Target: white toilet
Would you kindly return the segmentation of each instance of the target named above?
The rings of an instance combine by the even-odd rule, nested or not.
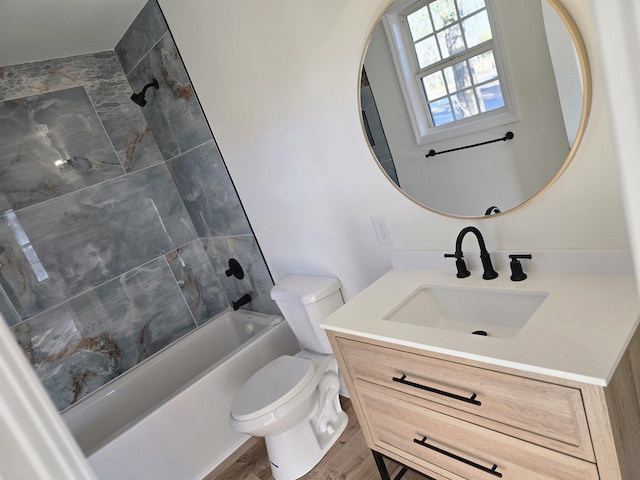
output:
[[[243,385],[235,397],[230,410],[231,427],[236,431],[250,435],[264,436],[273,476],[277,480],[295,480],[306,474],[318,463],[344,430],[348,421],[347,415],[342,411],[338,397],[340,386],[337,364],[325,332],[320,326],[320,322],[343,304],[339,281],[335,278],[316,276],[294,275],[283,278],[272,290],[271,294],[297,338],[302,350],[294,356],[281,356],[259,370]]]

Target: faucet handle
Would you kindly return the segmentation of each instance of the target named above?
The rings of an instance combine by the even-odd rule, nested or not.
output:
[[[462,254],[444,254],[444,258],[456,258],[457,278],[465,278],[471,275],[467,268],[464,260]]]
[[[511,260],[510,265],[512,274],[510,278],[512,281],[524,281],[527,277],[523,270],[522,265],[519,259],[531,259],[533,255],[529,254],[513,254],[508,256]]]

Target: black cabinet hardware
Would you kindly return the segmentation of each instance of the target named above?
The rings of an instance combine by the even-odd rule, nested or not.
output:
[[[437,452],[450,458],[452,458],[467,465],[471,466],[482,471],[499,478],[502,478],[503,474],[497,471],[497,465],[495,464],[490,468],[484,466],[470,460],[464,458],[455,454],[430,444],[426,443],[427,437],[423,437],[422,439],[413,439],[414,442],[422,446]]]
[[[482,405],[480,401],[476,400],[477,395],[474,393],[469,398],[459,395],[416,383],[406,380],[406,376],[404,373],[401,378],[393,377],[392,378],[393,381],[407,385],[424,390],[440,395],[444,396],[468,403],[479,406]]]

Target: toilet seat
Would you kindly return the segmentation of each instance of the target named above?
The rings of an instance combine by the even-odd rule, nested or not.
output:
[[[274,360],[256,372],[241,388],[235,398],[230,411],[232,417],[238,421],[248,421],[259,417],[274,410],[295,396],[309,383],[315,372],[315,363],[308,359],[284,355]]]

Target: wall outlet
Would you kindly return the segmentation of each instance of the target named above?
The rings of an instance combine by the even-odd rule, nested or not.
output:
[[[381,216],[375,216],[371,218],[378,241],[381,244],[393,244],[386,222],[385,217]]]

